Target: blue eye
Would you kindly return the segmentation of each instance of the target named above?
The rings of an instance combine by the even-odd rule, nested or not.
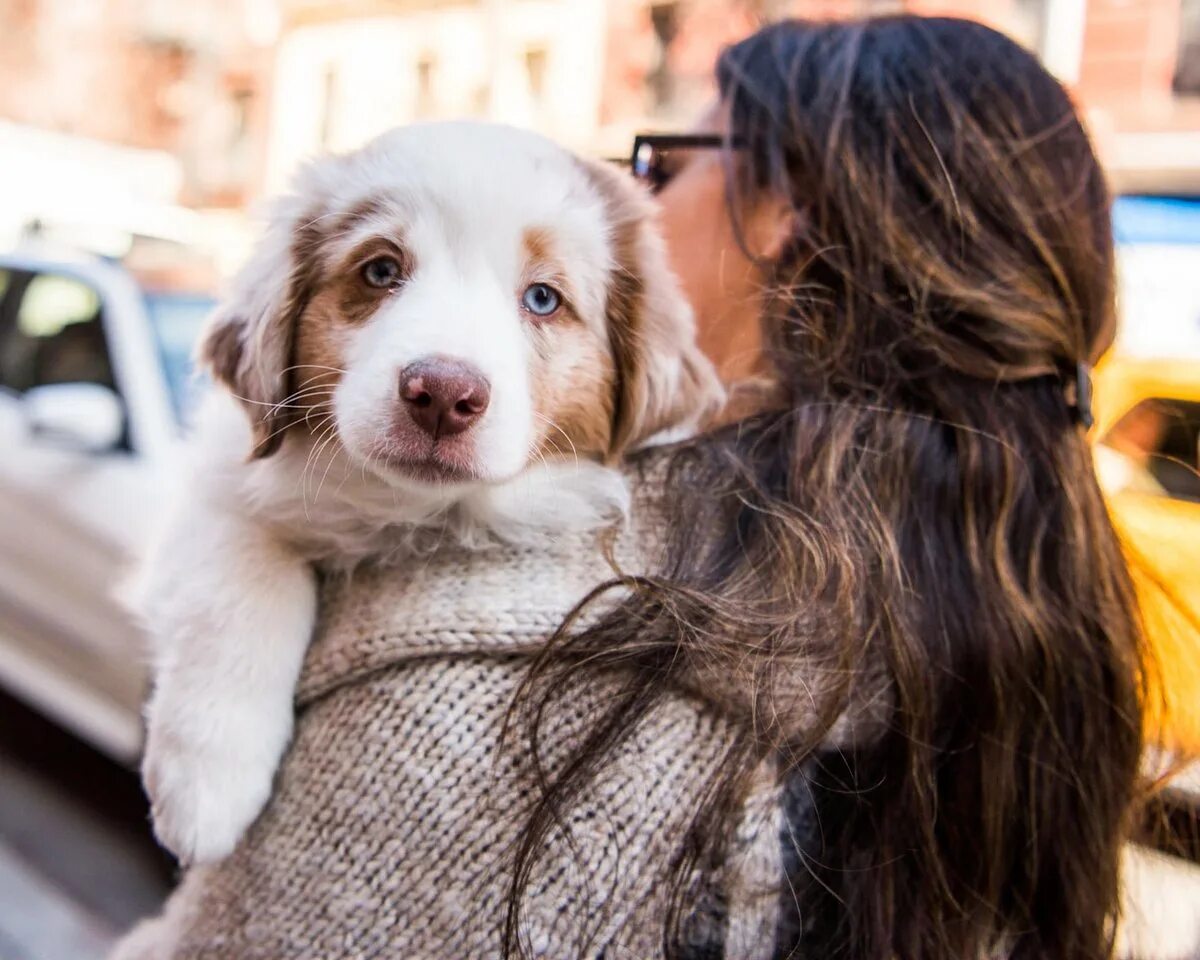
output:
[[[393,288],[399,285],[403,279],[403,271],[401,266],[395,258],[383,256],[370,260],[362,268],[362,278],[369,286],[381,289]]]
[[[548,317],[555,313],[561,305],[561,295],[546,283],[536,283],[529,286],[522,295],[522,304],[524,308],[537,317]]]

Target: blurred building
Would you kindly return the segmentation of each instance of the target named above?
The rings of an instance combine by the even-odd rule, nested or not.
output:
[[[1056,63],[1059,74],[1077,70],[1078,41],[1087,0],[858,0],[747,0],[734,4],[721,0],[619,0],[610,5],[611,15],[607,54],[608,72],[603,109],[606,125],[626,136],[631,125],[686,123],[713,94],[712,74],[715,58],[723,46],[749,33],[761,23],[791,17],[814,19],[849,18],[900,12],[947,13],[989,22]]]
[[[786,17],[844,17],[904,11],[967,16],[990,23],[1032,48],[1076,93],[1106,156],[1127,185],[1200,190],[1200,0],[471,0],[282,0],[283,25],[274,72],[275,99],[270,121],[267,182],[277,188],[298,159],[323,149],[352,147],[387,127],[428,117],[473,116],[536,127],[574,147],[608,155],[623,152],[633,131],[649,127],[673,128],[689,123],[712,95],[712,65],[719,49],[765,21]]]
[[[1126,186],[1200,191],[1200,0],[762,0],[731,3],[726,0],[615,0],[609,6],[605,85],[601,108],[601,127],[608,150],[615,149],[637,127],[685,124],[712,95],[711,67],[720,48],[762,22],[789,16],[810,18],[849,17],[902,12],[964,16],[991,24],[1038,53],[1049,68],[1075,91],[1107,160]]]
[[[259,173],[262,130],[267,108],[266,86],[278,26],[273,0],[194,2],[184,0],[0,0],[0,116],[29,126],[126,146],[164,151],[179,159],[181,200],[195,207],[240,205]]]
[[[594,141],[603,77],[602,60],[607,23],[604,0],[540,0],[453,2],[442,0],[282,0],[283,30],[277,51],[274,79],[275,97],[269,132],[268,182],[278,186],[299,158],[322,150],[354,147],[387,128],[417,120],[445,117],[478,117],[541,129],[572,146],[587,149]]]
[[[81,207],[90,196],[99,218],[113,207],[177,202],[192,208],[236,208],[281,187],[299,159],[321,151],[351,148],[392,126],[421,119],[470,116],[535,127],[575,148],[605,155],[623,153],[634,130],[686,126],[712,96],[712,65],[719,49],[765,21],[787,16],[822,18],[894,12],[947,13],[984,19],[1031,47],[1074,90],[1108,161],[1128,186],[1200,192],[1200,0],[0,0],[0,156],[10,174],[0,186],[0,243],[8,219],[57,199],[59,207]]]
[[[240,0],[236,2],[181,2],[177,0],[0,0],[0,152],[6,175],[0,187],[0,242],[12,243],[32,223],[69,229],[82,245],[111,251],[106,234],[150,234],[192,242],[207,224],[184,208],[237,209],[260,190],[272,49],[278,27],[273,0]]]
[[[0,161],[6,174],[0,181],[0,247],[18,244],[32,232],[75,247],[128,259],[134,249],[150,249],[137,238],[199,253],[223,272],[242,257],[247,236],[241,209],[262,191],[271,68],[279,24],[275,0],[0,0]]]

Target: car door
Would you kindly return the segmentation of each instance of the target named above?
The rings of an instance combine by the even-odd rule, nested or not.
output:
[[[1152,693],[1147,708],[1152,727],[1171,749],[1188,756],[1200,756],[1200,364],[1142,362],[1128,365],[1117,393],[1124,393],[1125,401],[1102,431],[1094,455],[1099,477],[1109,501],[1114,523],[1130,555],[1153,665],[1149,678]]]
[[[115,756],[134,757],[139,739],[138,709],[145,685],[144,660],[136,630],[115,596],[129,568],[134,545],[144,538],[153,482],[133,445],[127,406],[114,368],[107,303],[100,288],[68,272],[4,269],[0,302],[0,682]],[[104,416],[115,417],[115,429],[105,426]]]

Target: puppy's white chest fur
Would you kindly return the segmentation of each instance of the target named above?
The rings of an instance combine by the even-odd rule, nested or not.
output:
[[[559,532],[587,530],[618,520],[627,508],[628,488],[618,471],[593,463],[551,463],[533,467],[505,483],[485,488],[462,490],[454,500],[448,490],[427,498],[371,479],[364,481],[354,465],[341,457],[331,458],[330,475],[341,478],[334,482],[327,475],[322,482],[333,489],[317,489],[310,500],[261,500],[258,509],[261,519],[309,560],[329,566],[352,566],[360,561],[396,562],[450,543],[481,549],[498,542],[534,546]],[[275,486],[276,478],[264,479],[263,487]],[[256,493],[265,492],[256,482]]]

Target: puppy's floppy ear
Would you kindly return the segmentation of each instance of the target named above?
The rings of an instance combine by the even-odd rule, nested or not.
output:
[[[295,197],[284,197],[273,206],[266,231],[210,321],[198,347],[198,362],[242,402],[252,427],[254,443],[250,459],[264,458],[279,449],[293,410],[284,403],[288,398],[296,324],[310,297],[315,279],[315,257],[319,239],[315,226],[321,211]]]
[[[607,323],[617,380],[617,393],[609,457],[614,459],[660,434],[683,436],[704,425],[721,407],[725,394],[709,359],[697,348],[693,313],[669,267],[651,196],[627,174],[601,163],[585,163],[589,178],[603,199],[609,224],[612,255],[607,294]]]

